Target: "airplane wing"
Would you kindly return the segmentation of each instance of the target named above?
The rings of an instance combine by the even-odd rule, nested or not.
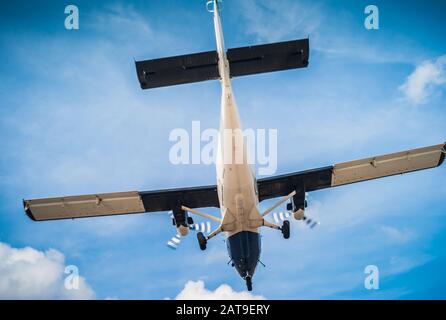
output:
[[[295,204],[302,205],[305,198],[305,192],[309,192],[317,190],[369,180],[379,178],[436,167],[441,165],[445,157],[446,144],[439,144],[437,145],[415,149],[352,161],[340,163],[330,166],[260,179],[258,181],[259,202],[263,200],[287,195],[295,190],[296,194],[293,199]]]
[[[127,214],[175,210],[183,205],[190,208],[207,207],[219,207],[219,203],[217,193],[217,189],[216,185],[198,187],[182,188],[140,192],[136,191],[107,193],[39,199],[24,200],[23,202],[25,211],[29,218],[36,221],[66,219]]]
[[[151,212],[167,211],[179,208],[183,205],[190,208],[213,207],[219,207],[217,189],[215,185],[197,187],[170,189],[140,192],[136,191],[95,194],[52,198],[34,199],[23,201],[25,212],[31,219],[36,221],[66,219]],[[296,194],[293,198],[295,204],[302,203],[305,199],[305,193],[317,190],[373,179],[436,167],[444,161],[446,143],[432,146],[342,163],[320,168],[265,178],[258,180],[259,201],[286,195],[296,190]]]

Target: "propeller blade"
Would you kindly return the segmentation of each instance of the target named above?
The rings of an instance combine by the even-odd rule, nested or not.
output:
[[[273,212],[273,218],[276,224],[280,223],[280,221],[284,221],[290,218],[291,217],[291,213],[287,211],[285,212]]]
[[[205,222],[189,224],[189,229],[192,230],[199,232],[202,232],[207,234],[211,233],[211,223],[208,221]],[[180,245],[182,236],[178,233],[170,239],[166,244],[169,248],[174,250],[178,249],[179,245]],[[174,216],[172,211],[170,211],[166,213],[170,214],[169,215],[173,220],[174,222]]]
[[[285,211],[287,212],[274,212],[272,213],[273,219],[276,224],[280,224],[279,223],[289,219],[291,220],[294,220],[289,218],[293,217],[292,216],[292,213],[289,211]],[[308,226],[312,229],[313,228],[320,223],[311,218],[307,217],[308,216],[303,216],[302,221]]]
[[[171,238],[167,243],[167,246],[172,249],[175,250],[177,249],[181,242],[181,235],[179,234],[177,234]]]
[[[207,222],[201,222],[200,224],[196,223],[192,225],[189,226],[190,229],[198,232],[209,233],[211,232],[211,225],[209,221],[205,221]]]
[[[279,222],[279,220],[277,212],[273,212],[273,219],[276,224],[280,223]]]

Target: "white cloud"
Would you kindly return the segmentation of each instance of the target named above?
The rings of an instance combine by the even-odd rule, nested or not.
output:
[[[357,24],[357,12],[351,12],[342,8],[335,14],[330,6],[313,1],[299,0],[284,0],[280,1],[268,0],[246,0],[240,3],[241,9],[239,13],[242,19],[246,22],[244,27],[247,34],[255,36],[258,42],[275,42],[306,37],[310,37],[310,52],[318,51],[330,57],[342,57],[350,59],[358,59],[364,62],[375,63],[412,63],[414,56],[420,57],[424,54],[411,39],[401,34],[389,34],[378,41],[370,41],[370,35],[366,36],[351,26]],[[337,34],[334,38],[332,33]]]
[[[407,228],[399,229],[393,227],[387,226],[383,226],[382,225],[381,230],[383,233],[389,240],[402,244],[409,242],[415,239],[416,238],[416,234],[411,230]]]
[[[67,290],[64,285],[65,277],[69,275],[64,274],[65,269],[64,258],[63,254],[56,250],[50,249],[44,252],[28,247],[17,249],[10,246],[4,243],[0,243],[0,299],[92,299],[96,297],[94,292],[83,277],[79,277],[79,285],[78,289]]]
[[[237,292],[232,289],[229,285],[225,284],[220,285],[217,289],[213,291],[206,289],[203,281],[199,280],[200,281],[188,281],[183,289],[176,297],[177,300],[262,300],[266,298],[260,295],[254,295],[250,293],[245,291]]]
[[[240,3],[242,7],[241,13],[246,20],[246,31],[251,34],[257,37],[258,41],[268,41],[268,42],[284,40],[292,35],[295,36],[298,34],[304,38],[310,34],[314,35],[322,19],[319,7],[314,5],[310,6],[303,3],[294,1],[290,2],[280,2],[272,0],[255,1],[249,0]]]
[[[390,258],[389,265],[386,269],[385,275],[392,275],[407,272],[415,268],[423,265],[432,260],[430,256],[425,254],[421,254],[413,257],[401,256],[394,256]]]
[[[121,4],[115,4],[104,8],[102,12],[93,12],[91,21],[87,23],[87,27],[91,27],[102,34],[113,34],[114,36],[118,35],[119,40],[122,41],[129,42],[136,37],[143,39],[149,39],[153,37],[154,33],[147,21],[147,17],[142,16],[133,6],[125,6]],[[121,31],[123,30],[127,31],[124,33]]]
[[[399,88],[404,94],[407,99],[414,104],[422,104],[427,102],[429,97],[437,92],[438,87],[446,83],[446,55],[443,55],[433,61],[429,60],[424,61],[416,67],[414,71],[408,76],[404,84],[402,84]]]

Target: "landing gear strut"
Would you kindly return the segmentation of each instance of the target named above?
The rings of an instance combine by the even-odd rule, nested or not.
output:
[[[284,240],[285,239],[289,239],[290,235],[290,222],[287,220],[286,219],[283,223],[281,230],[283,235]]]
[[[205,236],[204,236],[202,232],[198,232],[200,233],[197,233],[197,237],[200,249],[203,250],[207,249],[206,248],[207,240]]]
[[[252,280],[251,276],[246,276],[245,278],[247,289],[248,291],[252,291]]]

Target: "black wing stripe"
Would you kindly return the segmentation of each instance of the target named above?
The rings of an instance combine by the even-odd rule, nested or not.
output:
[[[191,208],[210,207],[219,207],[219,202],[217,192],[217,188],[214,184],[210,186],[196,187],[160,190],[154,191],[147,191],[139,193],[143,203],[146,212],[166,211],[175,209],[183,205]]]
[[[329,166],[321,168],[281,175],[260,179],[258,181],[259,201],[286,195],[290,193],[294,190],[296,191],[297,195],[302,195],[307,192],[331,187],[331,183],[333,166]]]

